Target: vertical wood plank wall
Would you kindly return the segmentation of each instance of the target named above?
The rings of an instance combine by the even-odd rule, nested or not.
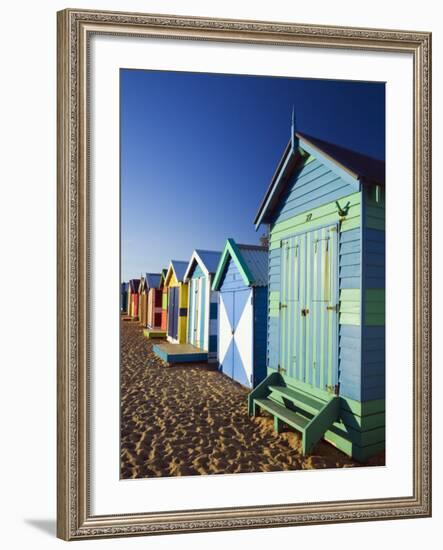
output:
[[[178,324],[177,337],[178,343],[182,344],[187,342],[188,304],[188,284],[178,281],[174,273],[173,272],[168,282],[168,288],[175,287],[179,287],[179,299]]]
[[[188,334],[187,341],[193,345],[195,345],[208,352],[208,362],[216,362],[218,358],[217,356],[218,340],[217,334],[218,330],[218,291],[211,291],[212,279],[211,275],[207,276],[197,263],[190,274],[191,278],[189,282],[189,296],[188,300],[189,304],[187,326]],[[196,309],[198,309],[197,331],[194,334],[194,328],[196,316]],[[195,292],[198,283],[200,289],[197,296]]]

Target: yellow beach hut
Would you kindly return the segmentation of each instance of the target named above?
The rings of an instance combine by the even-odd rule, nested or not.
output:
[[[181,261],[171,260],[165,279],[164,287],[167,287],[168,299],[167,330],[167,338],[169,342],[182,344],[186,342],[187,332],[188,293],[188,285],[182,281],[187,267],[187,262]]]

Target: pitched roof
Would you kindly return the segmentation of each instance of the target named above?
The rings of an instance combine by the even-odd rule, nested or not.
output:
[[[198,263],[205,273],[206,275],[213,274],[216,272],[220,258],[222,253],[218,251],[214,251],[198,249],[195,249],[188,264],[184,277],[185,280],[188,279],[192,271],[193,264]]]
[[[338,171],[345,172],[350,182],[354,181],[357,186],[359,181],[365,183],[370,182],[385,185],[385,162],[303,133],[297,131],[298,146],[292,149],[292,139],[287,145],[260,205],[254,221],[256,228],[260,225],[268,212],[272,211],[295,169],[302,158],[302,151],[306,151],[323,158],[325,162],[329,161],[336,166]]]
[[[157,273],[146,273],[145,276],[145,283],[148,289],[153,288],[159,288],[160,284],[161,274]]]
[[[235,262],[246,286],[266,286],[268,277],[268,251],[266,247],[256,245],[236,244],[233,238],[229,238],[226,243],[217,268],[212,287],[213,290],[219,290],[228,262],[232,258]]]
[[[183,280],[184,276],[188,263],[184,261],[171,260],[170,265],[173,269],[176,277],[179,282]]]
[[[129,282],[129,288],[130,288],[132,293],[137,293],[138,291],[139,286],[140,282],[140,279],[131,279]]]
[[[241,254],[253,277],[253,286],[267,286],[268,282],[268,249],[265,247],[254,245],[238,244]]]
[[[305,141],[324,154],[331,158],[358,178],[383,185],[385,184],[385,162],[380,160],[349,149],[337,145],[303,133],[297,133],[296,136]]]

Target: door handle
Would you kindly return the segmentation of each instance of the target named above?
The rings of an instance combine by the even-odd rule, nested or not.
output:
[[[306,317],[309,313],[309,309],[307,308],[303,308],[301,311],[301,315]]]

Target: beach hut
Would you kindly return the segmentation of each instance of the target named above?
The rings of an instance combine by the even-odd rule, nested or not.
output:
[[[167,271],[164,285],[168,291],[167,340],[172,343],[178,343],[182,344],[186,343],[187,327],[188,291],[188,285],[182,281],[187,267],[187,262],[172,260]]]
[[[222,252],[201,250],[194,250],[185,273],[184,280],[189,284],[188,340],[189,344],[208,353],[208,362],[217,362],[218,302],[218,292],[212,289],[212,283]]]
[[[143,333],[148,339],[161,338],[166,337],[166,330],[163,330],[161,325],[162,319],[162,295],[163,273],[146,273],[144,279],[145,279],[144,288],[146,304],[146,314],[140,313],[144,320],[143,325],[145,327]]]
[[[268,377],[249,394],[249,412],[253,415],[265,410],[273,415],[275,428],[278,432],[284,423],[301,432],[304,453],[309,453],[317,441],[322,438],[362,462],[385,448],[385,166],[383,162],[293,130],[290,139],[262,201],[255,220],[256,229],[263,223],[269,226]]]
[[[165,333],[161,329],[162,307],[162,291],[161,287],[162,279],[162,274],[151,274],[148,278],[148,296],[147,327],[151,335],[155,337],[164,337]]]
[[[266,376],[266,343],[268,264],[268,252],[266,247],[250,245],[238,244],[232,239],[228,239],[224,249],[213,280],[212,289],[219,292],[218,360],[221,372],[247,387],[251,388],[259,384]]]
[[[160,273],[145,273],[145,275],[141,278],[139,288],[139,318],[141,323],[143,327],[149,327],[149,322],[152,317],[153,309],[148,306],[150,301],[149,297],[151,290],[158,290],[160,285],[161,275]]]
[[[188,286],[187,319],[187,326],[181,330],[186,334],[186,340],[183,344],[174,338],[176,311],[180,309],[180,293],[177,299],[177,290],[169,292],[170,279],[165,279],[164,291],[168,289],[168,342],[154,345],[152,350],[164,361],[170,363],[217,362],[217,330],[218,292],[211,289],[213,277],[217,268],[221,253],[212,251],[195,250],[190,261],[185,267],[184,276],[180,279]]]
[[[120,305],[120,309],[121,313],[127,313],[128,311],[128,286],[129,286],[127,282],[122,282],[121,284]]]
[[[165,280],[167,272],[167,269],[163,269],[161,276],[160,288],[162,292],[161,316],[161,322],[160,329],[166,333],[167,327],[167,317],[168,295],[168,290],[166,285],[165,287]]]
[[[138,291],[140,283],[140,279],[130,279],[128,287],[128,315],[133,318],[138,318],[139,295]]]
[[[139,321],[142,326],[146,326],[147,318],[147,294],[145,280],[145,276],[141,275],[140,281],[138,289],[139,301],[139,313],[138,317]]]
[[[146,327],[148,326],[149,310],[149,292],[151,288],[158,288],[160,284],[160,273],[146,273],[140,278],[139,293],[139,316],[140,322],[142,326]]]

